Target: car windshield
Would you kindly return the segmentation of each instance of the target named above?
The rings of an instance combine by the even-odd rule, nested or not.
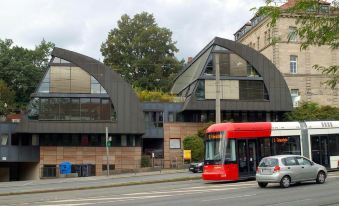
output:
[[[266,158],[262,159],[259,165],[259,167],[273,167],[278,166],[278,159],[274,158]]]

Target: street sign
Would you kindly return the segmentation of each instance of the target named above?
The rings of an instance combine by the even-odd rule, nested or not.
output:
[[[184,160],[191,160],[191,150],[184,150],[183,156]]]

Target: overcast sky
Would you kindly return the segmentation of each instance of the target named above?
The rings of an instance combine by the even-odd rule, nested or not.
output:
[[[169,28],[173,33],[172,39],[178,43],[176,45],[179,50],[176,56],[180,60],[189,56],[194,56],[208,43],[216,36],[234,40],[233,34],[253,16],[254,12],[249,10],[253,7],[263,5],[264,0],[19,0],[1,0],[0,5],[0,39],[8,38],[13,40],[17,45],[30,48],[34,48],[43,39],[53,42],[56,46],[75,51],[92,57],[98,59],[103,60],[100,51],[100,46],[106,39],[109,31],[116,27],[118,21],[123,14],[127,14],[131,16],[142,11],[146,11],[153,14],[159,26]]]

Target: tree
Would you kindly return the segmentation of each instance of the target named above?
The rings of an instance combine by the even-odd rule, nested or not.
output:
[[[0,80],[0,115],[5,115],[9,113],[12,108],[14,104],[15,93],[11,90],[10,89],[4,81]]]
[[[285,119],[288,121],[302,121],[329,120],[339,120],[339,108],[335,107],[327,106],[320,106],[319,104],[311,102],[303,102],[300,107],[295,108],[292,112],[285,113]]]
[[[177,43],[172,41],[172,33],[169,29],[159,27],[155,21],[153,15],[146,12],[143,12],[131,18],[125,13],[118,22],[118,27],[109,32],[107,40],[102,44],[101,49],[102,54],[104,57],[104,63],[109,66],[114,70],[121,74],[123,78],[135,87],[138,87],[147,90],[157,90],[168,91],[175,76],[182,67],[182,63],[177,60],[174,55],[178,50],[175,45]]]
[[[9,88],[15,92],[15,101],[18,106],[26,105],[30,98],[30,94],[33,93],[42,76],[46,70],[48,66],[49,57],[51,51],[54,46],[55,45],[44,40],[32,50],[17,46],[13,46],[13,41],[9,39],[1,40],[0,38],[0,78],[7,84]]]
[[[191,153],[192,161],[199,161],[203,160],[204,156],[204,144],[203,139],[196,135],[191,135],[193,136],[188,136],[184,138],[183,143],[184,149],[187,150],[191,150]]]
[[[333,49],[338,49],[339,45],[339,4],[338,0],[333,0],[328,12],[324,9],[323,4],[318,0],[297,0],[287,8],[283,9],[279,7],[271,6],[274,0],[266,0],[266,5],[257,9],[257,16],[267,16],[271,19],[269,25],[270,27],[274,27],[278,19],[285,13],[292,14],[296,19],[297,28],[294,33],[290,34],[289,39],[293,36],[298,35],[301,41],[301,49],[306,49],[310,46],[314,45],[315,46],[329,45]],[[339,82],[339,65],[332,65],[328,67],[317,65],[312,66],[330,78],[325,83],[334,89]]]

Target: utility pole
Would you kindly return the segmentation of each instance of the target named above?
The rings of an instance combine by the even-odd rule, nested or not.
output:
[[[106,153],[107,167],[107,176],[109,176],[109,155],[108,140],[108,127],[106,127]]]
[[[216,102],[215,106],[216,106],[215,110],[216,114],[216,123],[220,123],[221,122],[220,107],[220,54],[216,53],[214,54],[215,58],[215,65],[216,83]]]

